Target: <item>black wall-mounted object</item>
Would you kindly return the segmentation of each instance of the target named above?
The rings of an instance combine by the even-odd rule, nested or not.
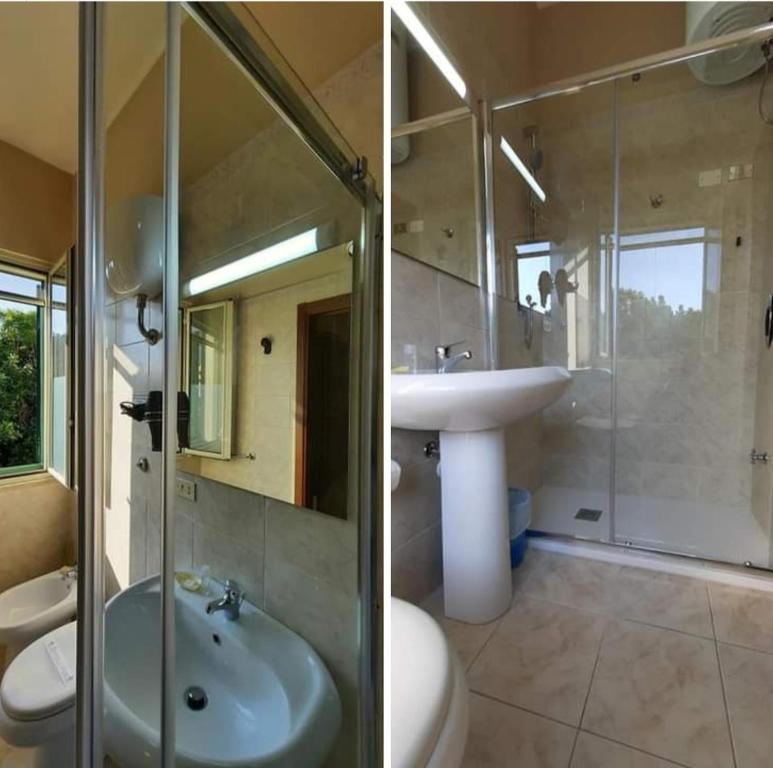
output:
[[[146,403],[120,402],[121,413],[137,421],[147,422],[151,433],[151,446],[153,453],[162,451],[163,433],[163,395],[161,391],[156,390],[148,392],[148,397]],[[177,403],[177,424],[178,444],[180,448],[189,448],[189,429],[190,409],[188,395],[184,392],[178,392]]]
[[[260,339],[260,344],[263,349],[264,354],[269,355],[272,351],[273,341],[271,337],[265,336]]]

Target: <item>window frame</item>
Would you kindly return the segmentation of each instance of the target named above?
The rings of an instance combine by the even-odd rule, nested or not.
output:
[[[73,283],[74,249],[68,249],[55,263],[47,273],[45,287],[46,304],[45,313],[45,363],[44,424],[43,435],[45,442],[44,457],[45,471],[68,488],[75,488],[74,463],[75,450],[74,389],[74,373],[75,369],[74,350],[74,322]],[[65,393],[66,428],[64,438],[64,475],[52,467],[54,431],[53,426],[53,393],[54,375],[53,358],[54,354],[53,335],[53,311],[62,309],[66,312]],[[64,285],[66,293],[64,303],[53,300],[54,285]],[[63,266],[67,269],[63,281],[57,277]]]
[[[43,312],[39,354],[39,370],[40,368],[38,391],[41,399],[39,435],[40,443],[40,462],[32,464],[0,467],[0,482],[48,472],[48,440],[48,369],[50,313],[49,292],[49,273],[40,268],[23,266],[13,254],[0,249],[0,272],[37,280],[42,283],[42,298],[35,298],[0,290],[0,300],[42,308]]]

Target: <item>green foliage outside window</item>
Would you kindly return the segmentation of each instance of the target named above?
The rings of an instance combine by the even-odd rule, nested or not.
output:
[[[39,308],[18,309],[9,307],[7,302],[5,307],[0,307],[0,474],[7,468],[32,468],[41,464],[41,391]]]

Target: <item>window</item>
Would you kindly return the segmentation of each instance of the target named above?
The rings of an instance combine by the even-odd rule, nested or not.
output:
[[[43,434],[43,385],[44,336],[47,280],[45,275],[0,264],[0,477],[42,470],[45,465]]]
[[[68,257],[64,257],[50,275],[0,261],[0,478],[26,474],[48,470],[63,483],[71,486],[72,427],[70,375],[72,370],[68,274]]]

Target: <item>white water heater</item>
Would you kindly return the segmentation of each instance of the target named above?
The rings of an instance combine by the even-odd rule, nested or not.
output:
[[[409,121],[407,46],[407,32],[400,21],[393,14],[391,29],[391,126],[399,125]],[[410,141],[408,135],[391,140],[391,164],[397,164],[407,159],[410,153]]]
[[[773,17],[773,2],[756,2],[747,0],[743,2],[686,2],[686,43],[691,44],[768,23]],[[711,85],[725,85],[741,80],[758,70],[765,63],[759,42],[748,45],[729,48],[719,52],[689,60],[688,65],[698,80]]]

